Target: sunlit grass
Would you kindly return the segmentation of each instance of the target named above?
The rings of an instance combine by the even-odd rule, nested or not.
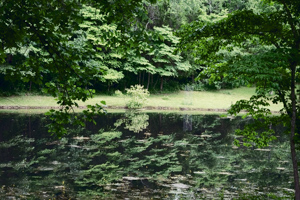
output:
[[[57,104],[55,98],[49,96],[31,95],[26,95],[22,96],[18,96],[4,97],[0,97],[0,106],[57,106]]]
[[[233,104],[237,101],[243,99],[248,99],[255,93],[255,88],[242,87],[237,89],[229,90],[207,91],[181,91],[177,93],[165,94],[159,94],[151,95],[148,102],[146,106],[160,107],[185,108],[201,108],[206,109],[210,108],[215,109],[227,109]],[[48,107],[53,106],[57,106],[55,98],[47,96],[29,95],[26,96],[0,97],[0,106],[46,106]],[[120,96],[98,95],[91,99],[85,102],[78,102],[79,106],[83,106],[91,104],[99,103],[104,100],[108,106],[125,106],[126,102],[129,99],[126,95]],[[283,105],[276,105],[272,104],[270,108],[273,111],[277,111],[281,109]]]

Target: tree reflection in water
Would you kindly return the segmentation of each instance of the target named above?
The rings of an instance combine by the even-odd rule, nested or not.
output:
[[[149,124],[148,121],[150,116],[145,113],[140,113],[138,110],[132,109],[126,111],[124,117],[121,118],[116,121],[114,125],[117,127],[122,126],[120,125],[124,124],[124,129],[127,129],[134,132],[135,133],[137,133],[147,128]]]
[[[261,195],[261,199],[266,198],[268,193],[275,193],[279,196],[290,190],[291,175],[288,150],[288,146],[281,137],[270,148],[262,150],[258,149],[254,150],[243,148],[237,148],[232,145],[234,137],[232,133],[235,128],[247,123],[247,119],[229,119],[211,115],[192,115],[188,116],[172,114],[124,113],[126,114],[112,114],[98,117],[96,126],[86,122],[86,129],[70,129],[69,136],[58,140],[48,135],[47,131],[44,127],[47,120],[38,115],[1,115],[0,133],[0,198],[69,199],[122,199],[126,198],[135,199],[217,199],[223,197],[232,199],[245,193]],[[277,133],[281,132],[280,127],[275,127]]]

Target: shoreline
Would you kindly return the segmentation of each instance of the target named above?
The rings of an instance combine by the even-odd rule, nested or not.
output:
[[[220,108],[201,108],[181,107],[175,107],[157,106],[146,106],[137,110],[148,111],[152,111],[156,110],[158,111],[162,110],[177,111],[191,111],[210,112],[221,112],[225,113],[229,110],[228,109]],[[48,110],[52,109],[57,110],[61,108],[60,106],[0,106],[0,110],[44,110]],[[120,110],[120,109],[124,110],[128,110],[129,109],[125,106],[103,106],[105,110],[106,109],[112,109],[112,110],[116,109]],[[87,106],[80,106],[73,109],[79,110],[82,110],[87,108]],[[276,114],[281,113],[278,111],[272,111],[270,112]],[[245,113],[246,113],[246,111],[242,112]]]

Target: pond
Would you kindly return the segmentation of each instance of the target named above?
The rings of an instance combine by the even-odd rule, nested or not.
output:
[[[260,195],[262,199],[271,198],[268,194],[274,194],[278,196],[285,196],[292,192],[293,185],[288,143],[286,138],[280,134],[282,128],[275,127],[278,138],[271,146],[263,149],[236,147],[232,144],[235,138],[234,130],[243,126],[252,119],[218,117],[218,115],[192,115],[149,113],[133,113],[127,112],[96,117],[97,125],[86,122],[86,127],[81,129],[69,127],[69,135],[59,140],[47,132],[46,126],[48,122],[47,117],[40,115],[0,114],[0,199],[170,199],[174,200],[183,199],[232,199],[253,194]]]

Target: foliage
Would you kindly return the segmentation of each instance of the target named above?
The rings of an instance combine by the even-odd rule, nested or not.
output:
[[[164,77],[178,77],[180,73],[188,71],[191,67],[188,61],[183,60],[182,56],[178,53],[174,53],[175,47],[179,40],[179,38],[174,35],[172,29],[166,26],[162,27],[154,27],[153,30],[149,30],[145,32],[144,38],[141,39],[137,48],[129,50],[126,54],[127,59],[124,65],[124,71],[126,71],[139,75],[139,84],[144,84],[144,77],[142,82],[141,79],[141,73],[148,74],[147,90],[150,88],[150,77],[156,77],[157,81],[161,79],[161,84],[162,84]],[[152,81],[151,88],[156,88]],[[161,85],[160,90],[164,87]],[[140,56],[135,56],[138,54]]]
[[[40,87],[47,94],[57,98],[58,105],[61,105],[61,110],[56,112],[50,111],[51,115],[57,117],[63,121],[53,120],[53,122],[58,122],[57,127],[50,130],[55,130],[58,135],[66,132],[62,122],[73,122],[79,124],[82,119],[77,119],[71,120],[67,113],[72,113],[74,107],[78,107],[76,101],[80,100],[85,101],[90,98],[94,92],[92,88],[93,82],[108,80],[112,82],[118,80],[123,77],[122,73],[113,70],[120,66],[120,53],[116,51],[114,47],[130,43],[134,45],[135,41],[120,40],[120,31],[126,32],[125,24],[134,22],[133,14],[133,10],[142,17],[145,11],[142,7],[142,0],[129,1],[97,1],[91,0],[77,1],[73,0],[69,1],[60,1],[52,0],[48,1],[18,0],[16,1],[1,1],[0,6],[0,15],[4,17],[0,19],[0,44],[1,42],[0,55],[1,72],[7,78],[14,81],[19,81],[30,82],[30,90],[32,83]],[[88,110],[90,111],[101,109],[98,105]],[[110,52],[105,54],[100,49],[104,49]],[[92,116],[88,114],[83,118],[88,118]],[[111,37],[113,40],[106,40]],[[156,1],[150,0],[151,3]]]
[[[115,93],[116,96],[121,97],[123,96],[123,94],[120,90],[116,90]]]
[[[90,6],[83,5],[81,11],[80,11],[84,19],[80,25],[81,29],[85,31],[86,37],[89,42],[92,46],[96,53],[95,59],[88,62],[97,66],[99,72],[103,71],[104,72],[103,76],[101,80],[104,81],[115,82],[123,78],[125,76],[120,72],[114,70],[120,68],[122,64],[121,59],[123,55],[118,51],[118,46],[121,41],[121,31],[117,29],[117,24],[108,24],[106,19],[108,16],[104,14],[100,9]],[[94,77],[101,77],[101,74],[94,74]]]
[[[178,76],[179,71],[188,71],[190,67],[189,63],[187,62],[182,62],[182,57],[178,54],[174,54],[175,48],[175,46],[178,42],[179,40],[180,39],[172,34],[172,30],[168,27],[154,27],[152,46],[153,50],[148,54],[152,58],[150,62],[152,62],[156,67],[156,73],[160,75],[161,77],[166,76]]]
[[[147,90],[148,89],[144,89],[144,87],[140,85],[136,85],[132,86],[128,89],[126,89],[127,94],[130,98],[130,100],[126,103],[127,107],[131,109],[135,109],[142,108],[143,106],[147,101],[150,94]]]
[[[60,110],[56,110],[52,109],[45,113],[46,116],[48,116],[51,122],[47,125],[48,129],[48,131],[57,137],[60,138],[64,135],[68,135],[69,128],[65,125],[70,124],[80,127],[84,127],[85,125],[85,121],[96,123],[96,122],[93,118],[94,114],[98,114],[98,115],[107,113],[105,109],[104,111],[102,105],[106,105],[104,101],[101,101],[101,105],[97,104],[93,105],[87,105],[87,109],[82,111],[83,115],[79,115],[75,114],[75,111],[72,115],[67,111],[74,108],[61,108]]]
[[[175,0],[145,1],[140,0],[128,1],[103,1],[99,2],[94,0],[74,1],[73,0],[62,6],[57,1],[44,2],[35,2],[31,0],[26,0],[24,5],[18,1],[14,4],[4,1],[2,10],[6,19],[11,19],[12,21],[3,20],[1,30],[4,30],[1,37],[4,41],[3,64],[0,68],[0,79],[2,94],[12,94],[12,91],[25,92],[38,92],[42,90],[47,94],[57,97],[58,93],[62,93],[64,103],[68,99],[68,95],[73,91],[72,84],[76,83],[77,88],[90,90],[94,89],[98,92],[110,92],[115,89],[124,90],[128,85],[141,84],[153,91],[163,90],[163,85],[169,84],[169,80],[178,82],[178,85],[170,85],[165,90],[172,91],[177,90],[179,85],[192,81],[201,70],[203,66],[195,62],[192,51],[178,54],[172,53],[179,38],[172,33],[185,23],[199,19],[207,22],[214,21],[223,17],[229,12],[256,4],[253,0],[244,2],[219,0],[214,1]],[[51,51],[56,52],[60,49],[64,49],[64,53],[54,54],[55,59],[65,57],[60,60],[68,61],[71,67],[59,66],[54,63],[47,49],[49,45],[51,38],[56,41],[57,45],[51,46]],[[64,67],[67,71],[74,66],[78,66],[75,71],[71,69],[67,75],[56,76],[64,73]],[[61,87],[68,78],[73,79],[66,88]],[[28,25],[32,24],[39,23],[36,32]],[[83,94],[79,91],[78,96],[84,95],[84,98],[91,98],[90,94]],[[15,34],[10,37],[5,36],[11,29]],[[25,14],[12,15],[14,10]],[[26,21],[28,17],[28,24],[22,22],[18,24],[18,20]],[[39,33],[41,39],[31,36]],[[49,67],[50,65],[57,66],[57,69]],[[30,19],[29,13],[33,13]],[[11,27],[6,26],[11,23]],[[72,99],[69,103],[76,100]]]
[[[238,130],[238,133],[244,135],[245,143],[248,147],[250,141],[259,146],[267,146],[269,141],[275,138],[270,130],[270,126],[278,124],[283,124],[289,130],[291,151],[292,157],[294,176],[295,190],[295,198],[300,200],[300,188],[295,146],[299,133],[299,123],[297,123],[299,115],[299,104],[296,95],[296,85],[299,79],[299,42],[300,35],[296,28],[299,24],[300,15],[299,8],[299,1],[290,1],[288,2],[279,0],[277,1],[264,1],[256,7],[235,12],[231,14],[226,18],[215,23],[200,21],[194,22],[188,25],[181,31],[182,39],[181,47],[195,49],[200,59],[205,60],[203,63],[206,67],[203,73],[209,74],[211,81],[226,79],[235,82],[243,82],[250,85],[255,84],[257,89],[255,95],[251,97],[249,101],[241,100],[231,107],[229,114],[236,114],[243,110],[248,111],[251,116],[255,119],[255,124],[247,126],[243,131]],[[271,116],[268,107],[270,101],[274,103],[278,103],[282,104],[282,108],[280,116]],[[276,95],[269,95],[273,90]]]

